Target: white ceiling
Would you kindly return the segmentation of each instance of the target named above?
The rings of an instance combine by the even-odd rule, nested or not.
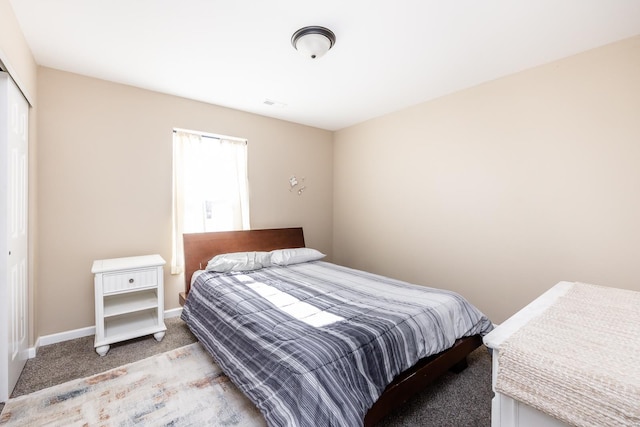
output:
[[[471,86],[628,37],[640,34],[640,0],[327,0],[321,1],[289,0],[10,0],[36,62],[40,65],[326,129],[336,130]],[[289,44],[293,32],[306,25],[323,25],[336,33],[337,43],[327,55],[314,61],[303,57]],[[265,99],[285,103],[284,107],[266,106]]]

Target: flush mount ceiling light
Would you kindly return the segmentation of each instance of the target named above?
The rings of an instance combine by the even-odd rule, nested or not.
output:
[[[300,29],[295,32],[292,37],[291,40],[293,47],[307,57],[313,59],[319,58],[325,54],[335,44],[336,38],[334,33],[329,29],[319,26],[308,26]]]

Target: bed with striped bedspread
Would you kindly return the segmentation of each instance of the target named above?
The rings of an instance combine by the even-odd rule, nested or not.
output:
[[[283,267],[275,266],[248,272],[224,273],[202,272],[194,282],[183,310],[182,318],[231,379],[259,407],[269,426],[361,426],[366,413],[395,376],[412,366],[420,359],[440,352],[452,346],[457,338],[490,332],[492,323],[476,308],[458,294],[448,291],[420,286],[321,261],[316,261]]]

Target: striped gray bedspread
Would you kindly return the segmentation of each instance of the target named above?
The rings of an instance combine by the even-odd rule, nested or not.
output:
[[[321,261],[282,267],[271,267],[243,273],[202,273],[194,282],[183,310],[182,318],[235,384],[253,401],[263,414],[269,426],[361,426],[367,412],[395,376],[414,365],[418,360],[451,347],[457,338],[490,332],[492,324],[480,311],[456,293],[415,285]]]

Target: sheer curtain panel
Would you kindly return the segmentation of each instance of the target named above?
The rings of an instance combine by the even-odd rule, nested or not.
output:
[[[201,134],[179,130],[175,130],[173,140],[173,236],[171,274],[181,274],[184,269],[184,262],[182,233],[241,230],[250,228],[247,162],[247,140]]]

